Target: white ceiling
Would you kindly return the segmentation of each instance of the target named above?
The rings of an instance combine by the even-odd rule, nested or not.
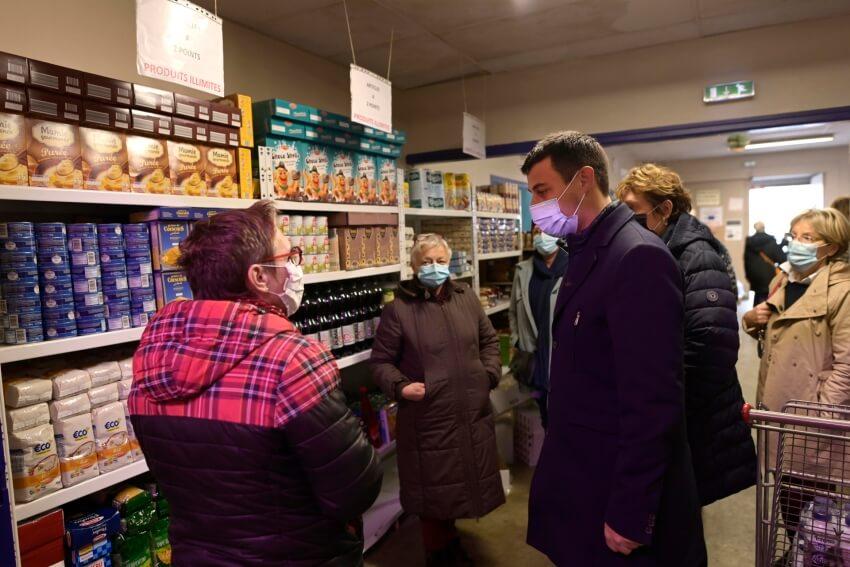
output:
[[[396,87],[410,88],[470,75],[493,73],[566,60],[709,36],[739,30],[850,13],[849,0],[347,0],[357,62],[379,74],[386,74],[391,29],[395,30],[391,79]],[[342,0],[218,0],[219,16],[346,66],[352,60]]]
[[[752,141],[775,140],[794,138],[806,138],[831,134],[835,137],[832,142],[745,151],[733,151],[727,148],[727,134],[658,142],[627,144],[609,147],[609,153],[623,156],[638,162],[665,162],[692,159],[738,156],[744,157],[786,151],[793,151],[850,145],[850,122],[845,121],[788,127],[744,132]]]

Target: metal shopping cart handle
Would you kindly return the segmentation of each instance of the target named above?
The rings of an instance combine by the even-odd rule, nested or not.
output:
[[[769,411],[765,409],[755,409],[750,403],[745,403],[742,408],[742,418],[750,427],[760,427],[774,425],[786,425],[845,432],[850,432],[850,407],[825,404],[815,402],[791,401],[784,406],[782,412]]]

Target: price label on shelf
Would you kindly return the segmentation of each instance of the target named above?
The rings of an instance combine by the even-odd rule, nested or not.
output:
[[[463,153],[481,159],[486,158],[486,127],[484,122],[480,119],[464,111],[463,116]]]
[[[219,96],[224,96],[223,50],[222,19],[187,0],[136,0],[137,54],[137,71],[141,75],[171,82]]]
[[[390,81],[373,73],[367,69],[351,64],[350,70],[351,116],[354,122],[388,133],[392,133],[392,89]]]

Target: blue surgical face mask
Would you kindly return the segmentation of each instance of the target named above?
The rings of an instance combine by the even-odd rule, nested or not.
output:
[[[417,275],[420,282],[425,286],[429,288],[436,288],[444,284],[446,280],[450,277],[450,271],[448,265],[437,263],[432,263],[428,264],[423,264],[420,268]]]
[[[795,239],[790,241],[788,248],[788,260],[794,270],[800,272],[804,272],[811,268],[821,260],[817,256],[817,251],[822,245],[803,243]]]
[[[543,256],[548,256],[555,252],[558,248],[558,238],[541,232],[534,236],[533,241],[534,248]]]

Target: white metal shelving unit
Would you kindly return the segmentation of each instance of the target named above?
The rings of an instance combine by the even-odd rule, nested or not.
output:
[[[510,301],[506,300],[500,302],[494,306],[485,309],[485,313],[488,315],[492,315],[509,309],[510,305]]]

